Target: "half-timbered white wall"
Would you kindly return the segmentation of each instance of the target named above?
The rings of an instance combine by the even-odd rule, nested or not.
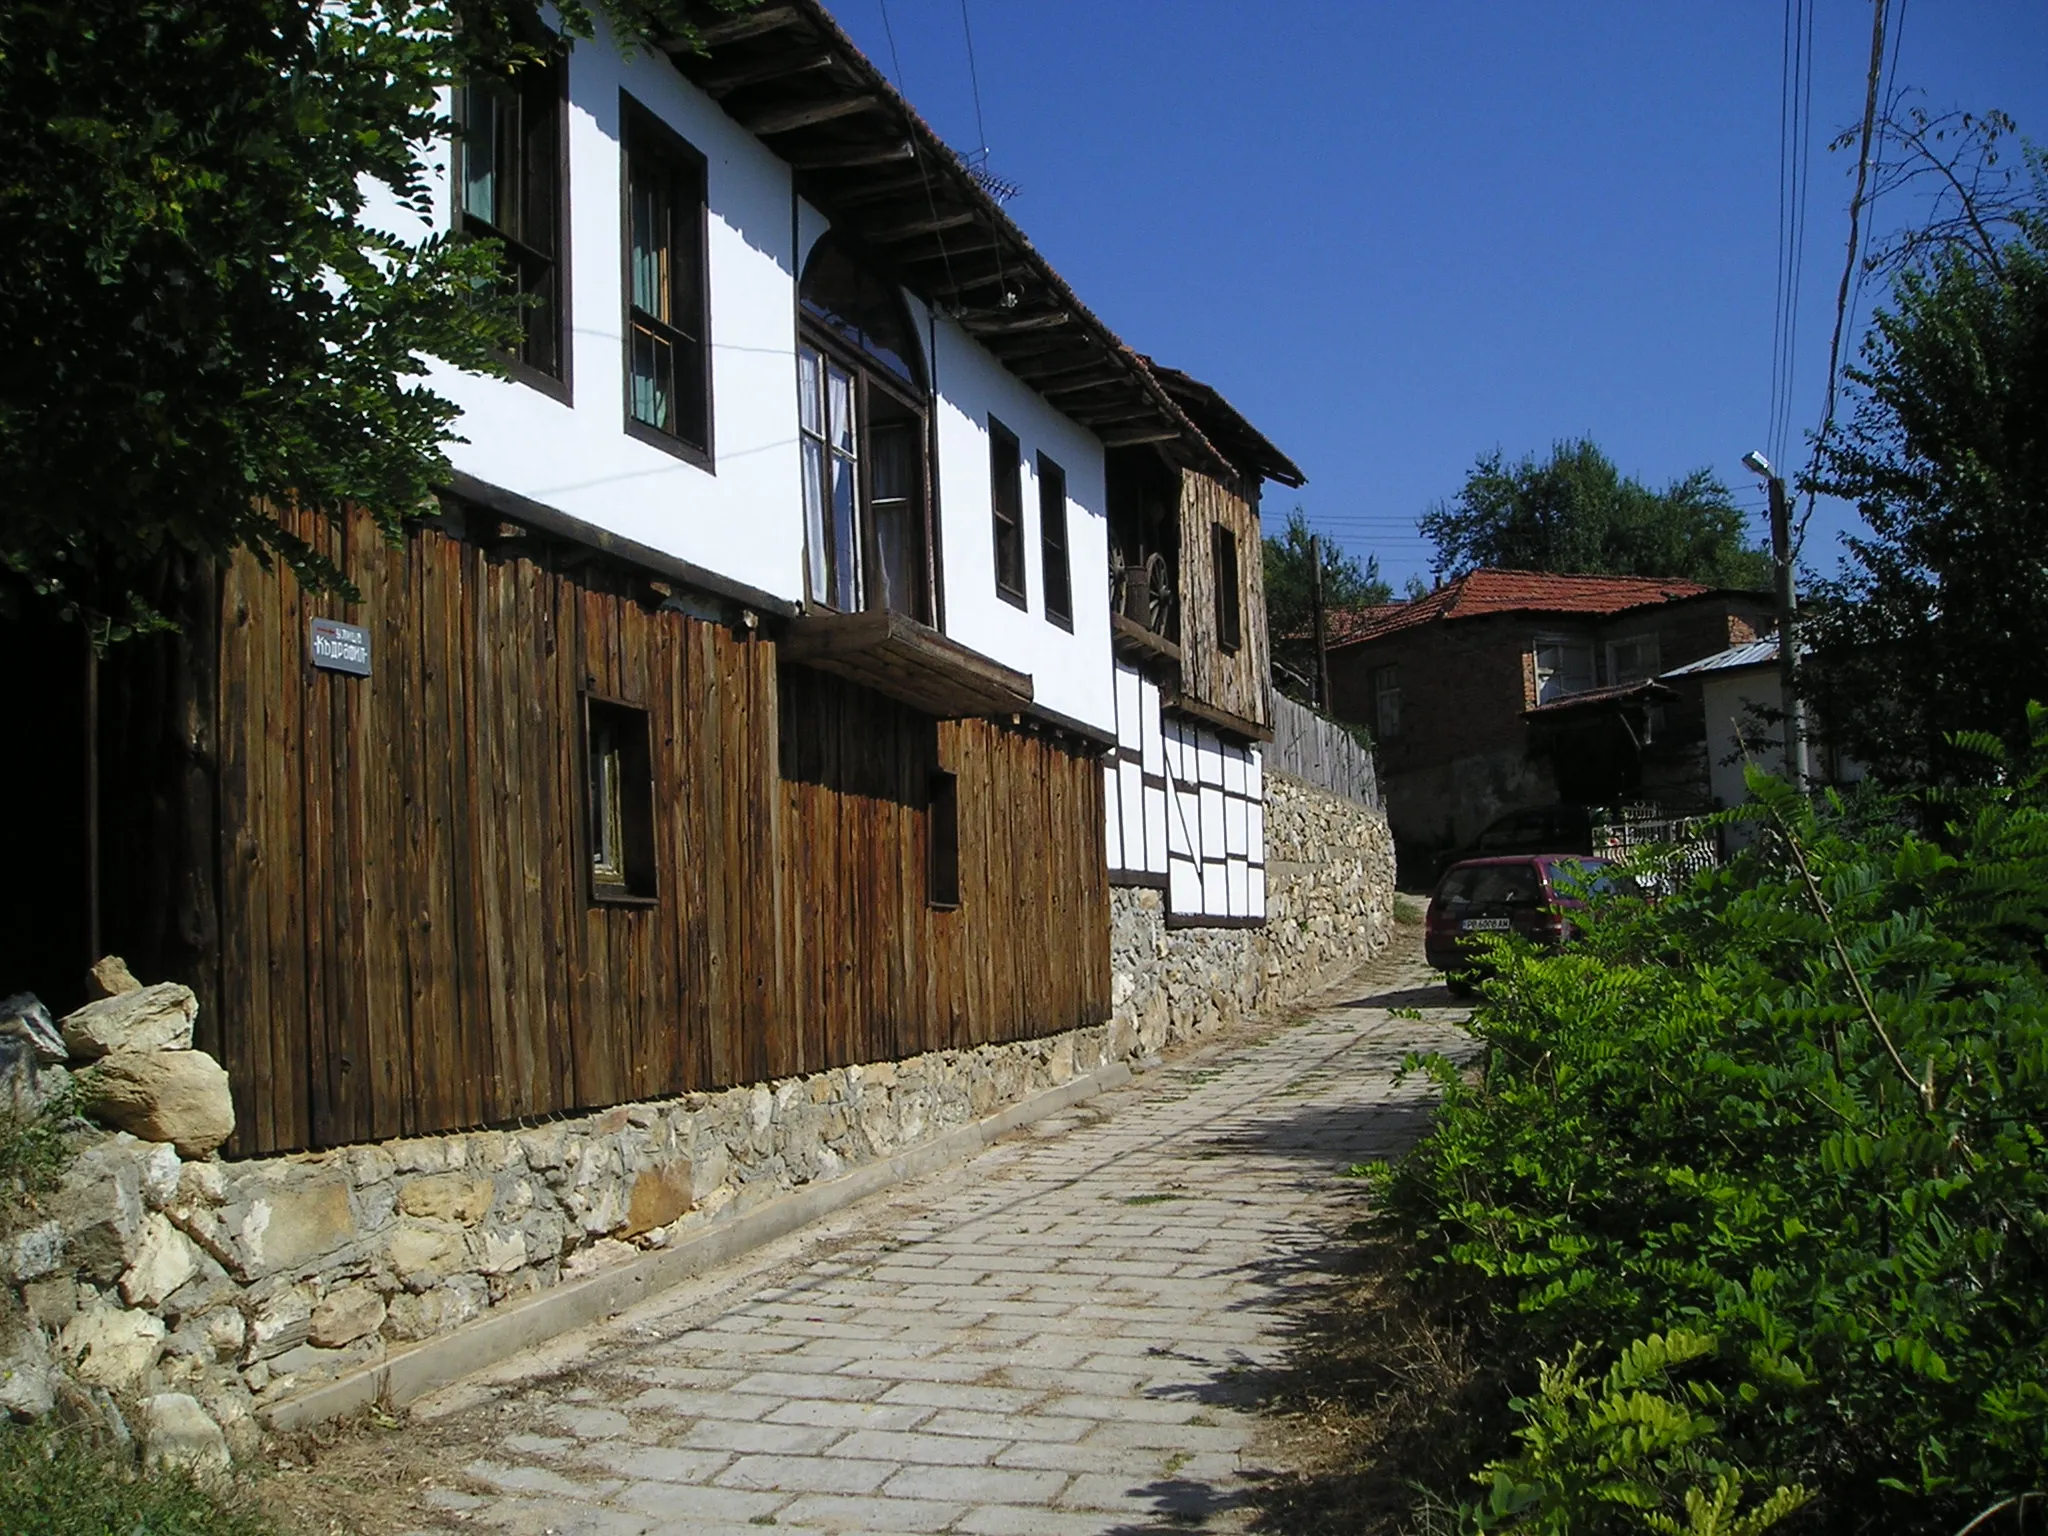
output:
[[[1187,922],[1258,922],[1266,917],[1264,772],[1260,748],[1232,741],[1192,720],[1163,709],[1159,687],[1125,662],[1115,663],[1118,749],[1105,761],[1106,852],[1113,877],[1125,883],[1165,884],[1170,917]]]

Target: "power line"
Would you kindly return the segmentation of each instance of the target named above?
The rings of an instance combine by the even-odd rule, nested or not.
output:
[[[1816,494],[1810,482],[1833,426],[1839,374],[1840,347],[1860,248],[1862,214],[1885,55],[1885,37],[1889,0],[1873,0],[1873,31],[1867,79],[1865,108],[1860,134],[1856,184],[1850,210],[1850,226],[1844,267],[1838,288],[1835,319],[1830,347],[1824,409],[1808,466],[1807,505],[1796,530],[1795,543],[1801,541],[1814,509]]]

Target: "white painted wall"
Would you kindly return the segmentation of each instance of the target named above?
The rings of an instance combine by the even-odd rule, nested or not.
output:
[[[803,542],[795,388],[796,295],[801,260],[829,224],[821,212],[795,199],[790,169],[658,56],[619,54],[600,24],[599,38],[575,47],[569,58],[569,271],[571,354],[569,405],[518,381],[482,378],[434,365],[427,381],[464,410],[450,457],[458,471],[795,603],[803,600]],[[936,396],[937,496],[945,629],[961,643],[1031,675],[1039,704],[1105,731],[1116,725],[1110,666],[1104,446],[1026,387],[959,328],[912,300]],[[705,155],[708,165],[708,275],[713,378],[713,464],[703,469],[626,434],[624,420],[620,101],[622,88]],[[1019,437],[1026,465],[1023,490],[1029,607],[1022,611],[996,596],[987,429],[991,412]],[[1042,450],[1066,470],[1073,632],[1045,618],[1035,456]],[[409,239],[428,226],[386,197],[373,201],[373,221]],[[446,150],[435,174],[434,227],[447,228],[454,214]]]
[[[603,34],[574,48],[569,57],[569,184],[570,406],[517,381],[481,378],[436,365],[428,382],[463,408],[462,442],[448,450],[457,470],[793,602],[802,596],[802,540],[795,424],[793,219],[790,169],[656,55],[622,56]],[[706,156],[714,462],[709,472],[625,434],[624,421],[620,90],[624,89]],[[453,221],[446,146],[434,183],[436,228]],[[410,237],[421,233],[420,222],[387,201],[378,221]]]

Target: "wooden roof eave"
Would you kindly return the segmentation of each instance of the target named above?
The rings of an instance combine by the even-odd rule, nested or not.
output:
[[[939,719],[1011,715],[1031,708],[1035,696],[1031,676],[1005,666],[904,615],[885,609],[850,613],[813,612],[791,620],[778,644],[781,659],[827,672],[873,689]]]
[[[686,0],[703,41],[701,50],[665,44],[672,62],[798,171],[800,189],[909,288],[955,322],[1032,389],[1041,389],[1016,363],[1046,355],[1055,341],[1079,364],[1100,363],[1110,375],[1102,393],[1072,404],[1048,401],[1112,446],[1152,442],[1191,469],[1230,473],[1232,466],[1142,360],[1094,315],[949,148],[815,0],[790,0],[736,15],[702,0]],[[988,301],[965,304],[966,295],[985,293]]]

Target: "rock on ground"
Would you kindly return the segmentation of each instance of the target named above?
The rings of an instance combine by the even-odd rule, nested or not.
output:
[[[101,1121],[148,1141],[172,1143],[183,1158],[205,1158],[224,1143],[233,1132],[235,1121],[228,1076],[211,1055],[195,1050],[122,1050],[108,1056],[82,1076],[90,1112]]]

